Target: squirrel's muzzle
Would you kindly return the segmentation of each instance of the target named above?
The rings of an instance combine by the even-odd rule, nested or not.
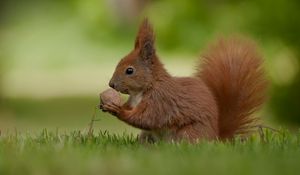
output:
[[[115,89],[116,85],[115,84],[112,80],[110,80],[109,85],[111,88]]]

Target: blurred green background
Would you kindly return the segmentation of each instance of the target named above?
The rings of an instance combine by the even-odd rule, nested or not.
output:
[[[272,83],[270,91],[270,98],[265,108],[260,114],[265,122],[275,126],[288,126],[292,128],[300,125],[300,78],[299,74],[300,48],[300,1],[294,0],[255,0],[249,1],[233,0],[229,1],[215,0],[191,0],[187,1],[177,0],[1,0],[0,5],[0,130],[5,131],[14,130],[35,131],[45,128],[62,131],[87,128],[95,107],[98,103],[98,93],[105,89],[118,61],[133,48],[133,43],[139,22],[147,15],[152,22],[156,32],[158,53],[167,68],[173,75],[184,76],[192,74],[197,57],[209,42],[220,36],[240,34],[253,38],[258,44],[265,58],[265,63],[268,75]],[[113,133],[138,131],[106,114],[97,111],[96,129],[106,129]]]

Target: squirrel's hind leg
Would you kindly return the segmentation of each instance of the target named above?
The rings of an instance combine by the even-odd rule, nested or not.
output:
[[[213,130],[210,126],[206,126],[201,123],[192,123],[194,124],[187,125],[179,129],[176,133],[175,140],[185,140],[192,143],[196,143],[202,140],[213,140],[217,138],[218,138],[218,136],[217,132]]]

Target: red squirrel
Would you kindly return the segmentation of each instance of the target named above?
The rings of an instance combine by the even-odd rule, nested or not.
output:
[[[146,18],[139,27],[133,50],[119,62],[109,83],[110,87],[124,94],[129,94],[129,98],[127,102],[122,105],[112,104],[101,104],[100,107],[104,112],[109,112],[126,123],[142,130],[139,136],[139,141],[155,141],[159,140],[172,141],[177,141],[186,140],[193,143],[203,139],[212,140],[228,140],[239,134],[247,134],[252,129],[258,118],[252,115],[264,104],[266,91],[267,83],[262,65],[263,61],[260,55],[256,50],[255,44],[249,40],[235,38],[221,39],[209,47],[207,51],[203,54],[194,76],[188,77],[173,77],[166,70],[156,54],[155,43],[155,38],[152,26]]]

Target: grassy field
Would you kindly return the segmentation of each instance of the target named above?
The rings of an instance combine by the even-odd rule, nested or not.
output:
[[[264,139],[256,135],[245,141],[236,140],[230,143],[214,142],[204,142],[194,145],[183,143],[172,144],[170,143],[159,143],[151,145],[141,145],[136,140],[136,136],[128,134],[115,135],[100,131],[95,131],[92,136],[88,136],[85,131],[75,131],[66,133],[43,131],[35,135],[15,132],[3,133],[0,137],[0,175],[17,174],[37,174],[41,175],[48,174],[120,174],[124,175],[141,174],[228,174],[273,174],[278,174],[283,175],[300,173],[300,133],[292,133],[285,131],[278,133],[267,130],[264,131]]]

